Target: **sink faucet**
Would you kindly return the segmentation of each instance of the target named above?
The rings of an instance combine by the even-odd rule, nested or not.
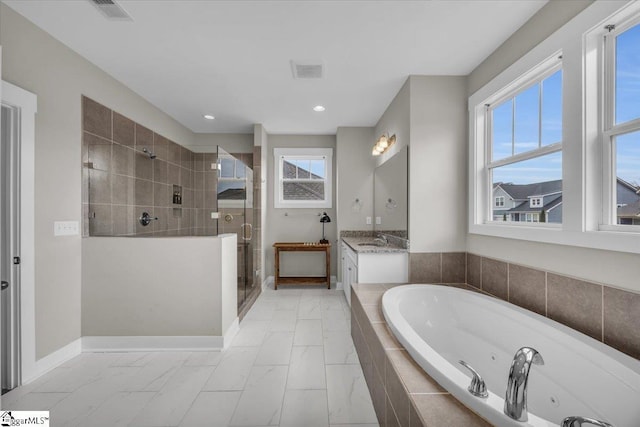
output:
[[[538,351],[529,347],[522,347],[516,352],[510,368],[504,406],[504,413],[514,420],[521,421],[527,421],[527,383],[530,369],[532,364],[539,365],[544,365],[544,360]]]
[[[386,236],[382,234],[378,235],[374,240],[374,241],[378,241],[382,242],[383,246],[387,246],[389,244],[388,240]]]

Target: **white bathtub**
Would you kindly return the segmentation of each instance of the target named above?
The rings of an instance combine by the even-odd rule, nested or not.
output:
[[[468,407],[496,426],[558,426],[565,417],[575,415],[590,417],[609,422],[616,427],[640,427],[640,362],[585,335],[549,319],[503,301],[473,292],[451,287],[432,285],[404,285],[387,290],[382,299],[384,315],[392,331],[420,366],[442,386]],[[511,362],[517,350],[524,346],[532,347],[539,351],[544,360],[544,366],[531,366],[528,387],[528,422],[518,422],[503,414],[505,392]],[[475,397],[468,392],[471,374],[457,363],[462,359],[477,370],[485,381],[489,394],[485,399]]]

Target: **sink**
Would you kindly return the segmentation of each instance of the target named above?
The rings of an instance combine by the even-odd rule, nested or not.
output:
[[[369,246],[382,247],[386,245],[376,242],[365,242],[361,243],[358,243],[358,246]]]

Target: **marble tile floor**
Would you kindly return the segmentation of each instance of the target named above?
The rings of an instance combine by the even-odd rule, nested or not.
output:
[[[2,396],[0,403],[1,409],[24,410],[49,410],[52,427],[75,426],[131,426],[135,427],[156,426],[204,427],[225,426],[277,426],[310,427],[315,426],[372,427],[378,424],[363,374],[350,334],[350,311],[342,291],[312,288],[285,287],[275,291],[269,289],[262,293],[241,324],[239,332],[228,349],[222,352],[83,353],[30,384],[16,389]]]

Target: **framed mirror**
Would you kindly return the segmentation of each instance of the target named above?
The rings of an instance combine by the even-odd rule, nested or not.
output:
[[[408,235],[408,147],[404,147],[392,157],[376,168],[374,175],[374,231],[389,234],[407,239]]]

